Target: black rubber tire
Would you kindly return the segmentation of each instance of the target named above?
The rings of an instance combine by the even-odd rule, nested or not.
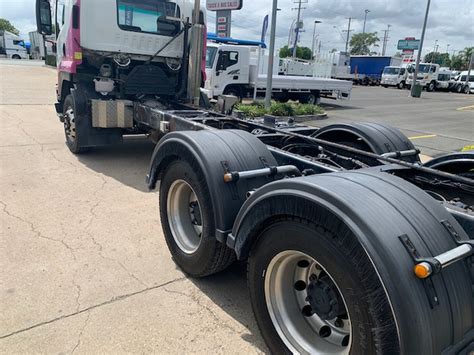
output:
[[[387,88],[388,88],[388,85],[382,85],[382,87]]]
[[[310,94],[304,94],[300,96],[299,95],[298,101],[302,104],[319,105],[321,100],[321,98],[317,96],[317,95],[313,93],[308,93]]]
[[[429,92],[434,92],[436,89],[436,83],[433,81],[429,83],[426,87],[426,91]]]
[[[166,242],[176,264],[187,274],[193,277],[205,277],[216,273],[225,269],[235,261],[235,252],[217,240],[215,235],[211,232],[215,230],[215,224],[213,212],[213,207],[208,187],[205,179],[200,169],[192,166],[187,161],[181,160],[176,160],[168,166],[161,182],[160,189],[160,216]],[[192,188],[196,194],[200,204],[203,230],[199,247],[193,254],[186,254],[180,249],[173,236],[169,224],[167,209],[167,203],[169,190],[173,182],[179,179],[186,181]]]
[[[293,250],[303,252],[318,261],[331,276],[338,286],[347,305],[352,324],[357,324],[357,331],[352,331],[351,348],[351,354],[367,355],[376,353],[376,346],[372,329],[377,328],[374,319],[382,319],[387,318],[386,309],[373,301],[369,294],[371,290],[365,287],[367,280],[363,280],[360,273],[354,271],[364,269],[364,275],[376,274],[376,270],[371,264],[369,260],[357,260],[354,256],[354,249],[343,243],[344,232],[337,223],[319,226],[305,220],[290,217],[286,217],[266,227],[260,236],[250,255],[248,262],[248,285],[253,309],[258,325],[267,344],[273,354],[291,354],[279,336],[271,320],[265,300],[265,279],[266,271],[273,257],[284,251]],[[377,345],[381,349],[391,349],[396,350],[398,338],[385,337],[383,343]],[[386,331],[396,335],[396,327],[394,323],[387,325]]]
[[[405,88],[405,82],[403,81],[399,83],[398,82],[397,88],[401,90]]]
[[[64,125],[66,144],[69,149],[72,153],[77,155],[82,154],[87,152],[91,149],[87,147],[82,147],[78,142],[77,135],[80,130],[76,130],[76,139],[72,139],[66,132],[66,120]],[[73,112],[77,112],[76,108],[76,104],[74,99],[72,95],[68,95],[64,101],[63,108],[63,115],[66,115],[66,112],[71,108]],[[79,115],[75,114],[76,126],[77,124],[77,120],[81,119]]]
[[[229,95],[237,97],[239,100],[239,102],[241,102],[243,97],[242,92],[240,89],[241,88],[233,87],[229,87],[224,90],[224,95]]]
[[[13,56],[12,54],[12,59],[16,60],[20,60],[21,58],[19,55],[15,54]]]
[[[458,84],[455,90],[457,93],[462,93],[463,87],[461,84]]]
[[[465,85],[463,91],[464,94],[470,94],[470,87],[469,85]]]

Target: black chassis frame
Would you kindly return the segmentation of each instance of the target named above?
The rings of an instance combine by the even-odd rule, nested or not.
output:
[[[363,160],[373,167],[377,166],[380,171],[400,177],[414,184],[427,192],[442,203],[449,213],[455,217],[470,237],[474,239],[474,180],[451,174],[438,170],[389,157],[382,156],[335,143],[310,137],[317,132],[319,128],[276,120],[272,118],[260,120],[246,120],[213,112],[200,110],[185,105],[175,104],[173,110],[158,109],[141,103],[135,103],[135,121],[151,131],[159,131],[163,134],[180,131],[188,131],[238,129],[252,133],[265,144],[280,166],[287,165],[294,165],[305,175],[309,175],[336,172],[346,170],[333,164],[321,161],[315,156],[295,154],[281,149],[283,140],[293,139],[300,142],[314,145],[314,151],[318,152],[318,148],[336,151],[334,158],[340,157],[354,161],[356,166],[359,160]],[[157,181],[156,167],[152,158],[150,172],[146,179],[150,189],[155,189]]]

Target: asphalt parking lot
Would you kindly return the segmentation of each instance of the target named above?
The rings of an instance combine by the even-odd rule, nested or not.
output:
[[[323,105],[328,113],[328,119],[321,122],[315,122],[315,125],[320,126],[336,123],[369,121],[389,124],[402,130],[425,155],[434,156],[460,150],[466,146],[474,144],[474,95],[470,95],[442,92],[429,92],[423,91],[421,100],[409,97],[409,91],[392,88],[354,86],[351,101],[343,101],[323,100]]]
[[[0,192],[0,223],[1,227],[0,262],[0,352],[5,353],[221,353],[263,353],[267,351],[254,320],[247,295],[244,265],[237,264],[225,272],[204,280],[189,280],[177,269],[168,252],[161,232],[157,194],[148,192],[144,182],[154,145],[143,138],[130,139],[122,146],[98,149],[85,156],[76,157],[69,153],[64,143],[63,130],[54,113],[56,71],[39,65],[0,61]],[[408,99],[408,92],[381,88],[355,87],[352,101],[344,102],[323,101],[330,117],[316,125],[362,120],[387,122],[403,130],[428,156],[459,149],[474,142],[474,96],[439,93],[424,94],[421,100]]]

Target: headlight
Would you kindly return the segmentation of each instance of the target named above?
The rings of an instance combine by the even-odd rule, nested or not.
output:
[[[177,58],[166,58],[166,63],[170,70],[171,69],[173,71],[179,71],[181,68],[182,64],[181,59]]]

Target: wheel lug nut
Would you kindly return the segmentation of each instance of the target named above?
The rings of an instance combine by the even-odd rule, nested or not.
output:
[[[337,318],[335,321],[335,326],[339,328],[345,327],[344,326],[344,322],[341,318]]]
[[[317,275],[313,274],[312,274],[309,279],[311,280],[309,281],[316,281],[317,279]]]

